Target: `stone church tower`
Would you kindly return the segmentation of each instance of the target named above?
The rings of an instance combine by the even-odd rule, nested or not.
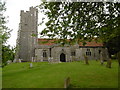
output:
[[[35,48],[37,44],[37,37],[38,39],[37,35],[38,31],[37,33],[38,19],[38,10],[36,8],[32,7],[31,8],[30,6],[29,11],[24,12],[22,9],[21,12],[20,17],[21,15],[20,20],[20,21],[18,33],[17,44],[17,51],[16,60],[22,59],[20,60],[24,61],[30,61],[35,57],[34,53],[35,55],[34,51],[35,53]]]

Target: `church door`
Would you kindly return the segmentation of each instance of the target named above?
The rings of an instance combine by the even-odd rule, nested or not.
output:
[[[60,55],[60,61],[62,62],[66,62],[66,58],[64,53],[63,53],[61,54]]]

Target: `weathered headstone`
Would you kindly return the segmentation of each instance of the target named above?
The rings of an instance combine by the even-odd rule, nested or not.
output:
[[[55,61],[53,61],[53,57],[49,57],[48,60],[49,64],[51,64]]]
[[[33,66],[33,64],[31,63],[29,65],[31,69]]]
[[[64,82],[64,88],[68,88],[70,84],[70,77],[67,77]]]
[[[102,66],[104,63],[103,56],[103,52],[101,52],[100,55],[100,62]]]
[[[19,59],[20,64],[21,63],[21,59]]]
[[[12,63],[12,61],[10,60],[8,60],[7,63],[8,64]]]
[[[85,55],[84,54],[85,64],[89,65],[88,59],[89,58]]]
[[[16,63],[16,59],[15,60],[14,58],[13,63]]]
[[[111,60],[110,58],[108,61],[107,59],[107,63],[106,67],[111,68],[111,63],[112,65]]]
[[[48,61],[50,65],[52,61],[51,57],[48,57]]]

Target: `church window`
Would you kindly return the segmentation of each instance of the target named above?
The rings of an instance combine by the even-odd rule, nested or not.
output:
[[[91,56],[91,52],[86,52],[86,56]]]
[[[90,49],[87,49],[87,51],[90,51]]]
[[[47,55],[46,51],[43,51],[43,57],[47,57]]]
[[[71,52],[71,56],[75,56],[75,51],[73,52]]]
[[[101,50],[99,50],[99,55],[101,52]]]
[[[90,49],[87,49],[86,54],[86,56],[91,56],[91,53]]]

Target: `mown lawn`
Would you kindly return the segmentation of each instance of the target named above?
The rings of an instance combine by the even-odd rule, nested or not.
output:
[[[2,87],[2,68],[0,66],[0,90]]]
[[[10,64],[3,68],[3,75],[2,80],[3,80],[2,84],[3,88],[63,88],[64,86],[64,81],[66,77],[70,77],[71,81],[71,88],[117,88],[118,86],[118,65],[117,61],[113,61],[112,64],[112,68],[106,68],[105,64],[102,66],[101,66],[99,61],[89,61],[90,65],[85,65],[83,61],[79,61],[81,62],[71,62],[54,64],[50,64],[47,62],[34,62],[33,64],[33,68],[30,69],[29,66],[29,62],[25,63],[14,63]]]

